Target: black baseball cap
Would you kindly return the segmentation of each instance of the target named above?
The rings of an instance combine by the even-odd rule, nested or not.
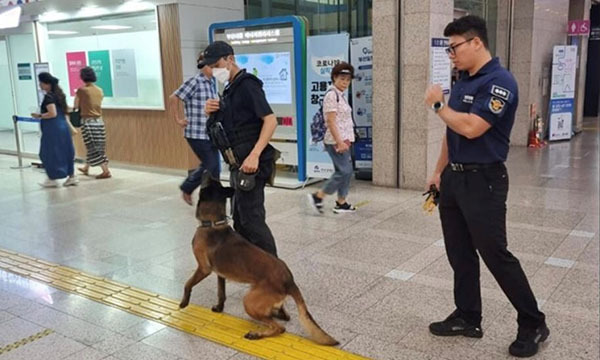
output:
[[[212,65],[219,61],[220,59],[229,55],[234,55],[234,50],[230,45],[223,41],[216,41],[207,46],[203,53],[205,59],[198,64],[198,68],[202,67],[206,65]]]

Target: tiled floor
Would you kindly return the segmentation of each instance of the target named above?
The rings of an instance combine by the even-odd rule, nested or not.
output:
[[[315,317],[347,350],[377,359],[508,359],[507,347],[516,333],[516,314],[486,268],[482,272],[482,294],[484,298],[484,338],[480,340],[463,338],[435,338],[428,333],[427,324],[452,312],[452,273],[445,256],[438,217],[422,214],[420,192],[380,188],[359,181],[352,186],[352,201],[370,201],[355,214],[340,216],[328,212],[322,218],[306,214],[302,202],[305,191],[267,189],[267,214],[282,258],[288,263]],[[43,190],[37,184],[45,175],[34,169],[12,170],[16,157],[0,156],[0,247],[58,263],[178,299],[184,282],[196,266],[189,245],[196,224],[192,208],[181,202],[177,188],[181,177],[114,168],[114,179],[98,181],[82,177],[80,187]],[[508,164],[511,181],[508,221],[509,247],[519,258],[547,317],[552,334],[537,359],[599,359],[599,334],[598,268],[599,262],[598,130],[588,130],[569,142],[553,144],[541,150],[512,147]],[[55,333],[2,355],[1,359],[236,359],[250,359],[246,355],[74,295],[67,294],[8,273],[0,272],[0,348],[49,327]],[[212,305],[216,298],[216,280],[213,275],[195,288],[192,301],[203,306]],[[245,287],[228,283],[227,312],[246,318],[241,301]],[[293,305],[289,303],[293,319],[287,326],[288,331],[301,334]],[[597,122],[587,126],[598,128]]]

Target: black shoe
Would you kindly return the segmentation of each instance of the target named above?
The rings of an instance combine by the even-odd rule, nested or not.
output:
[[[339,204],[336,200],[336,205],[333,210],[333,212],[337,214],[342,213],[351,213],[356,211],[356,208],[347,202],[343,204]]]
[[[509,346],[509,353],[516,357],[530,357],[536,355],[539,349],[539,344],[547,339],[550,333],[550,331],[545,323],[534,329],[528,328],[520,328],[518,332],[517,339]]]
[[[474,338],[483,338],[483,332],[480,325],[474,325],[461,318],[457,311],[455,311],[447,318],[444,321],[431,323],[429,329],[431,333],[437,336],[462,336]]]
[[[317,197],[315,193],[311,194],[307,194],[307,200],[310,207],[315,213],[320,214],[324,211],[322,209],[323,207],[323,200],[318,197]]]

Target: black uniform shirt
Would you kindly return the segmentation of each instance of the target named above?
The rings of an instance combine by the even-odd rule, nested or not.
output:
[[[253,75],[249,74],[243,69],[224,90],[223,95],[226,105],[224,120],[223,125],[228,133],[236,128],[242,128],[254,124],[261,128],[263,123],[262,118],[273,113],[271,108],[267,101],[262,86],[262,81]],[[260,158],[262,160],[271,159],[274,152],[272,146],[268,145],[263,151]]]
[[[468,164],[482,164],[506,161],[509,149],[510,135],[514,122],[515,115],[518,104],[518,86],[512,74],[501,66],[498,58],[494,58],[481,68],[477,73],[472,76],[465,72],[461,78],[457,81],[452,90],[449,101],[449,107],[458,112],[475,114],[488,122],[492,126],[483,135],[474,139],[469,139],[447,128],[447,140],[450,162]]]

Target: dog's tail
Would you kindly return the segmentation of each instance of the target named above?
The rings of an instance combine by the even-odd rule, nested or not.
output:
[[[329,335],[317,324],[308,310],[302,295],[296,284],[292,282],[287,293],[294,299],[298,309],[300,322],[303,327],[309,334],[309,338],[318,344],[334,346],[340,343]]]

